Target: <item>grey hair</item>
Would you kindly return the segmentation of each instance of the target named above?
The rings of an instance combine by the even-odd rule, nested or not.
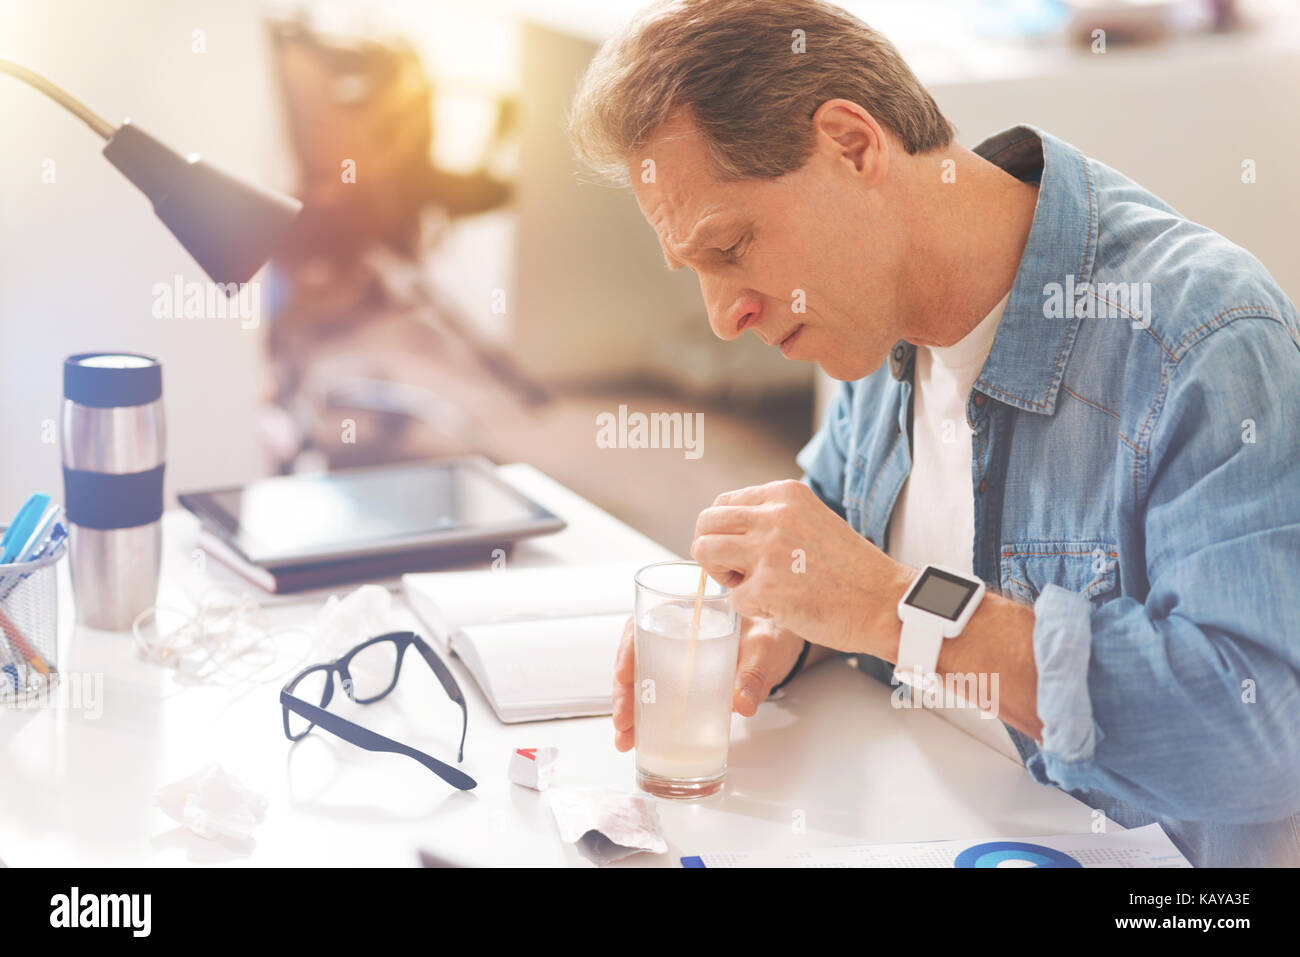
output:
[[[581,79],[568,119],[569,137],[580,160],[600,177],[618,185],[628,184],[628,164],[676,109],[687,108],[706,143],[721,178],[779,177],[804,165],[813,145],[811,120],[819,105],[840,97],[862,106],[913,155],[943,148],[953,140],[954,129],[891,43],[847,11],[821,0],[663,0],[647,9],[601,47]]]

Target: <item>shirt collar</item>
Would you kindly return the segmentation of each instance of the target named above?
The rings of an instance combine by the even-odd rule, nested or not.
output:
[[[976,146],[974,152],[1022,180],[1039,183],[1039,192],[1029,237],[989,354],[974,387],[1003,402],[1031,412],[1053,414],[1062,375],[1081,320],[1073,309],[1069,319],[1048,319],[1043,316],[1044,290],[1050,284],[1064,285],[1068,273],[1080,284],[1090,281],[1099,224],[1096,194],[1085,157],[1077,149],[1034,127],[1021,125],[997,134]],[[906,374],[916,347],[900,339],[889,355],[891,372],[899,380]]]

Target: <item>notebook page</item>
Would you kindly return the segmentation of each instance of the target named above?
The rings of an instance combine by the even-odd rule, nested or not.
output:
[[[421,573],[403,576],[404,588],[438,610],[441,622],[449,632],[466,626],[587,615],[620,613],[625,617],[632,614],[634,599],[634,576],[639,564],[613,563],[595,565]]]
[[[612,684],[614,661],[626,617],[624,613],[464,627],[453,643],[459,646],[469,642],[490,684],[490,695],[501,710],[537,705],[555,705],[559,710],[569,706],[599,704],[612,710]]]

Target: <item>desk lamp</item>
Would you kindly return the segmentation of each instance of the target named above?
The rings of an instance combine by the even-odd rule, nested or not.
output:
[[[50,81],[11,61],[0,59],[0,72],[12,75],[47,95],[83,121],[106,142],[102,154],[149,198],[156,214],[213,281],[224,285],[225,295],[234,295],[238,283],[246,282],[270,256],[301,208],[298,200],[241,181],[203,162],[195,155],[183,157],[128,121],[116,128]]]

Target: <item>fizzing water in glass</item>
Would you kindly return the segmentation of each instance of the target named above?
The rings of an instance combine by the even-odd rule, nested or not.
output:
[[[661,797],[702,797],[719,791],[725,779],[739,638],[739,617],[730,607],[726,591],[710,581],[702,597],[696,595],[700,566],[689,562],[667,562],[643,568],[636,576],[635,659],[636,683],[635,731],[637,778],[640,788]],[[700,607],[696,624],[697,596]]]

